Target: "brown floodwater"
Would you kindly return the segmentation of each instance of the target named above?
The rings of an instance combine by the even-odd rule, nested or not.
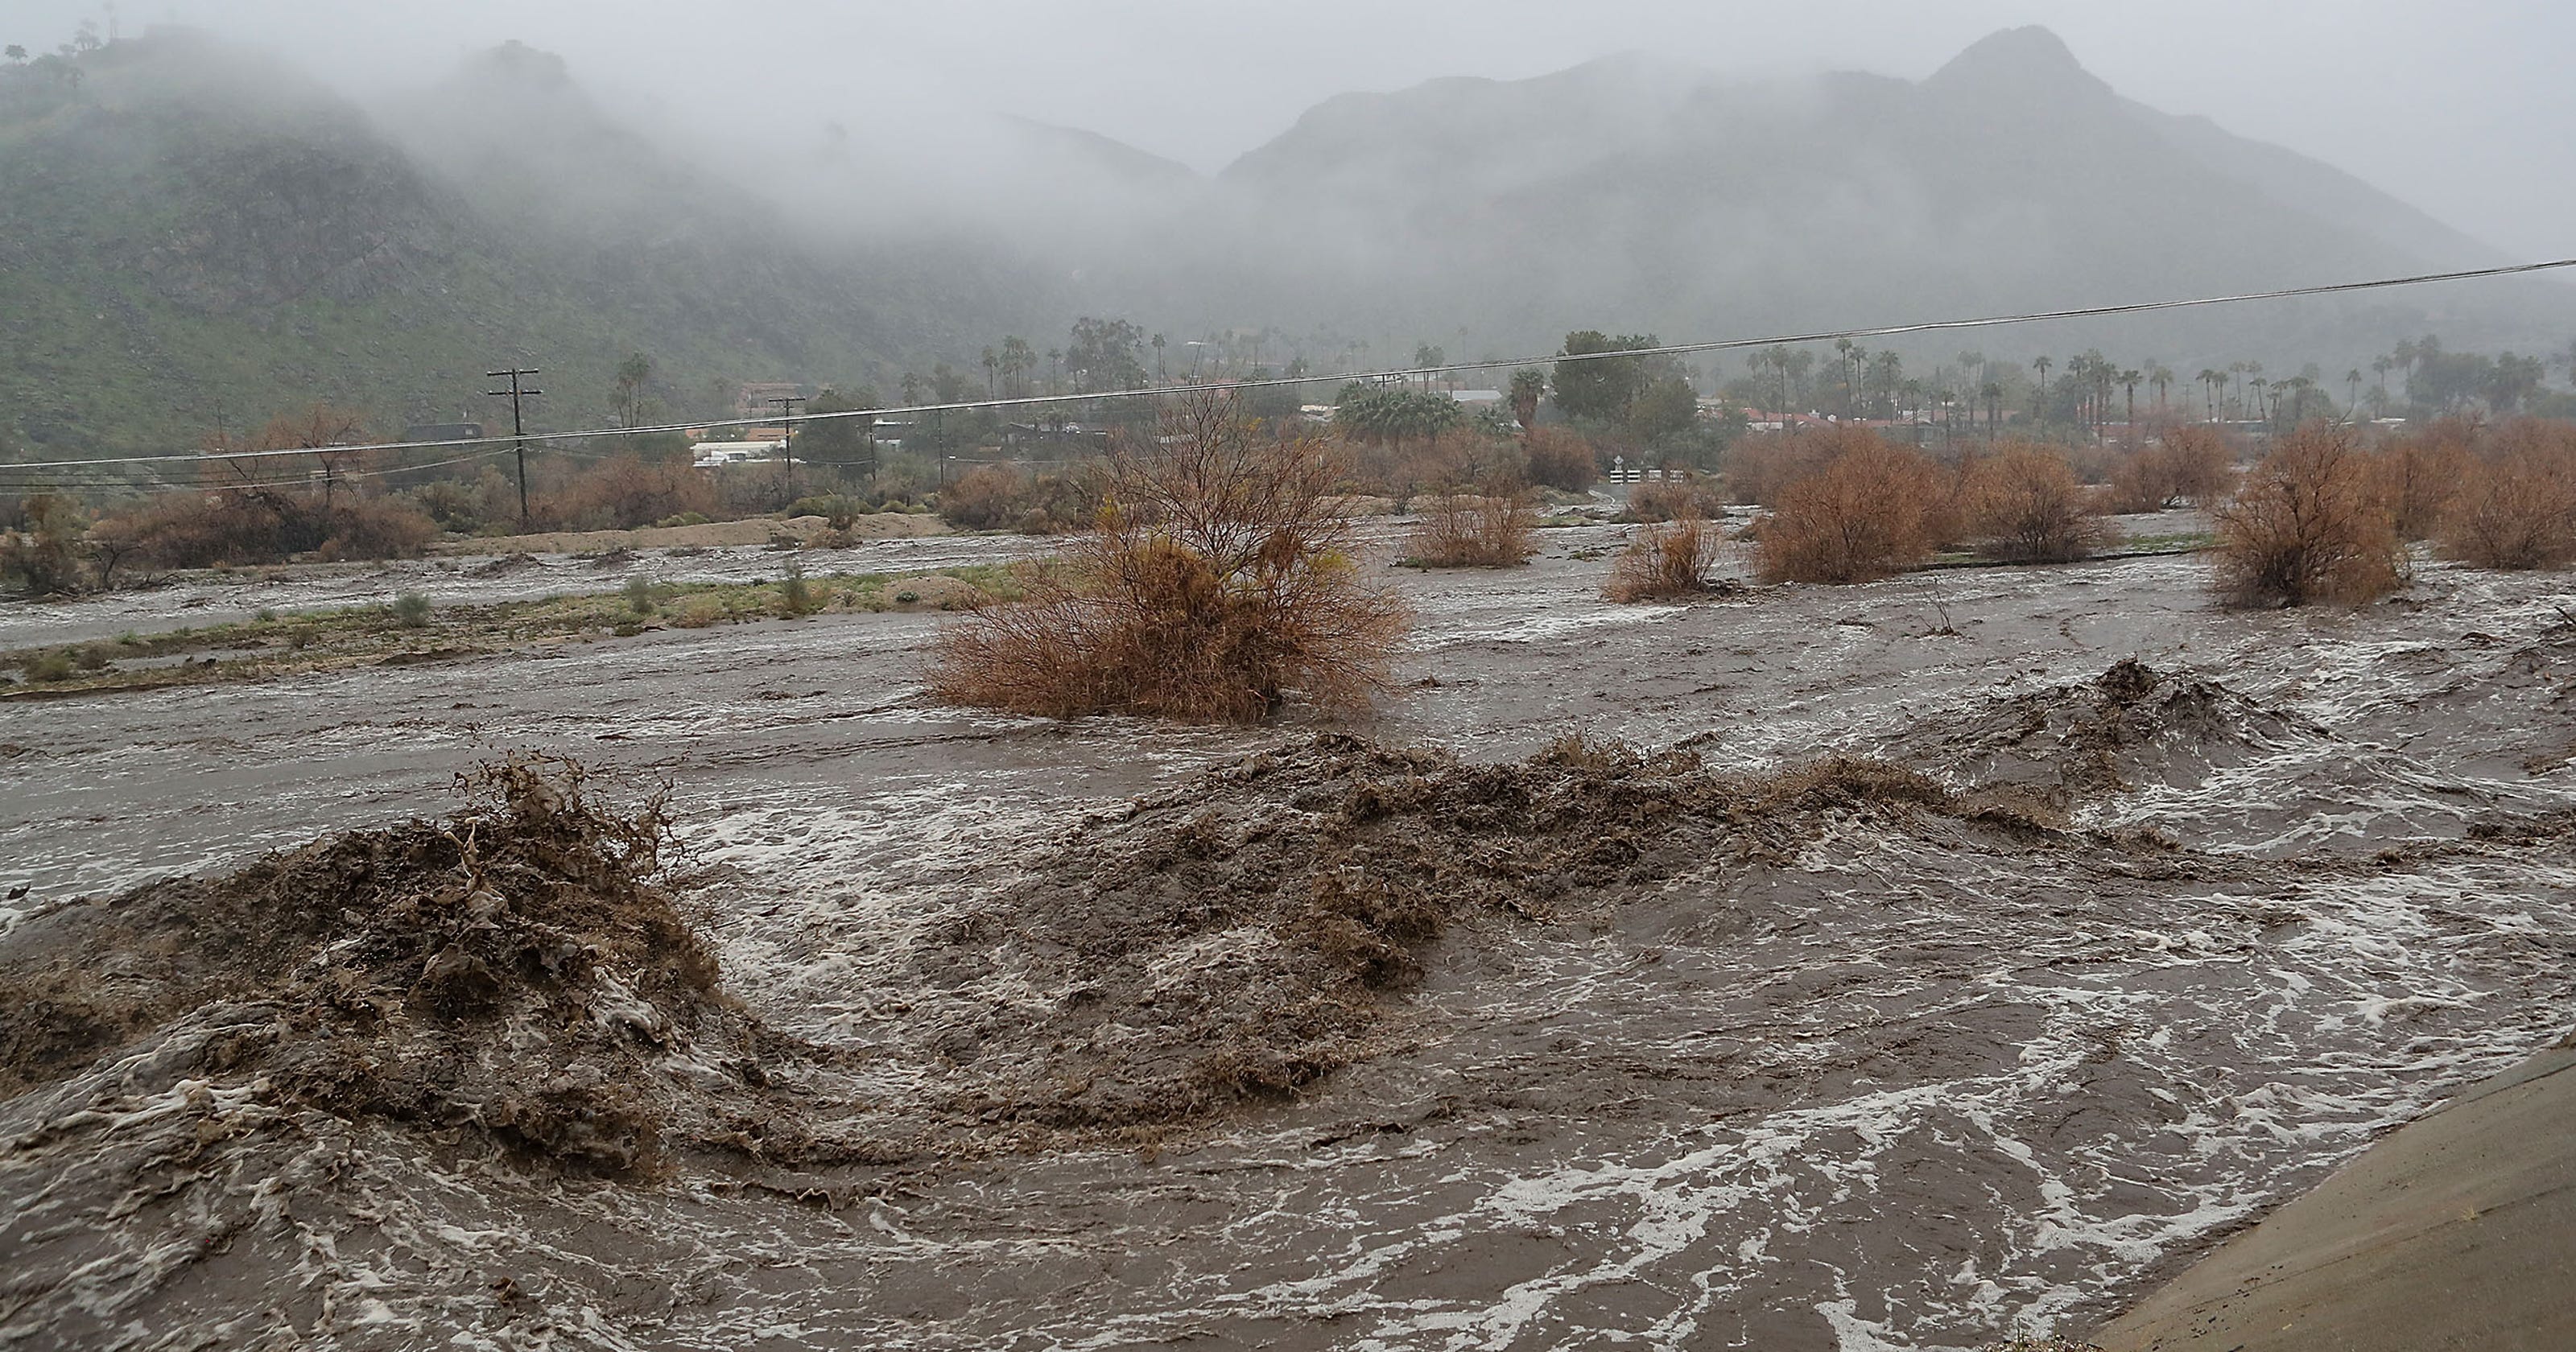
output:
[[[2067,830],[2003,832],[1948,818],[1826,812],[1786,861],[1676,860],[1608,904],[1548,921],[1470,915],[1428,951],[1419,983],[1388,997],[1378,1050],[1288,1101],[1248,1107],[1157,1141],[763,1175],[698,1160],[653,1184],[573,1179],[495,1158],[469,1140],[281,1108],[252,1084],[162,1075],[148,1047],[0,1107],[0,1346],[476,1348],[1951,1348],[2085,1324],[2444,1095],[2563,1035],[2576,1017],[2576,631],[2565,578],[2424,566],[2405,597],[2358,612],[2234,614],[2212,607],[2187,556],[1921,574],[1853,588],[1783,587],[1696,606],[1615,607],[1596,598],[1612,528],[1546,531],[1542,558],[1518,571],[1391,574],[1421,616],[1397,692],[1363,734],[1487,763],[1523,758],[1570,732],[1694,750],[1715,770],[1756,774],[1839,751],[1894,759],[1960,787],[2015,785],[2057,803]],[[958,985],[923,985],[918,957],[953,924],[1067,856],[1153,825],[1117,807],[1138,795],[1272,809],[1192,776],[1314,738],[1313,725],[1182,730],[1124,718],[1059,723],[943,709],[923,700],[917,668],[935,616],[845,615],[560,644],[458,663],[351,669],[272,682],[0,705],[0,883],[30,888],[10,914],[447,807],[457,771],[520,748],[668,781],[690,858],[678,886],[716,945],[726,986],[771,1025],[852,1056],[851,1095],[894,1113],[957,1074],[943,1028],[1055,998],[1006,966]],[[16,634],[189,622],[184,590],[0,614]],[[624,572],[547,559],[541,582],[459,581],[476,596],[617,587]],[[973,541],[851,550],[853,572],[969,560]],[[321,602],[381,584],[338,576],[242,584]],[[2125,658],[2146,664],[2158,693],[2107,705],[2103,677]],[[1153,959],[1177,973],[1220,956],[1229,936],[1194,935]],[[715,564],[645,556],[624,566],[662,576]]]

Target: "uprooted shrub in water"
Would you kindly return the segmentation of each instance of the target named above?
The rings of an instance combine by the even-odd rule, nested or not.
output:
[[[1612,602],[1629,603],[1652,600],[1679,600],[1705,595],[1714,589],[1709,575],[1716,562],[1721,541],[1716,527],[1693,516],[1649,526],[1640,530],[1614,562],[1602,594]]]
[[[1921,454],[1867,433],[1844,434],[1841,450],[1819,470],[1782,488],[1776,509],[1762,523],[1758,542],[1760,570],[1766,581],[1853,583],[1883,578],[1919,563],[1946,532],[1949,491],[1939,470]]]
[[[982,610],[940,633],[928,678],[934,695],[950,702],[1060,717],[1118,711],[1209,721],[1253,721],[1277,709],[1293,690],[1334,712],[1362,709],[1387,683],[1387,663],[1408,622],[1400,602],[1363,582],[1347,550],[1349,526],[1326,501],[1340,470],[1315,442],[1262,438],[1228,397],[1193,398],[1166,411],[1158,439],[1122,445],[1111,455],[1099,528],[1068,547],[1062,567],[1032,580],[1029,600]]]
[[[1518,482],[1496,481],[1475,492],[1454,491],[1432,497],[1422,511],[1422,521],[1409,536],[1406,553],[1412,562],[1435,567],[1516,567],[1535,552],[1536,514],[1529,504],[1527,492]]]
[[[2372,465],[2347,428],[2311,424],[2287,436],[2252,470],[2234,498],[2216,511],[2219,540],[2211,586],[2230,604],[2249,607],[2295,606],[2319,603],[2363,604],[2403,586],[2403,556],[2388,503]]]
[[[695,1037],[724,1037],[715,957],[653,880],[666,850],[668,819],[657,796],[627,810],[601,805],[576,764],[518,757],[462,779],[471,801],[451,818],[348,833],[266,858],[227,878],[180,878],[43,912],[21,923],[0,960],[0,1091],[61,1079],[162,1029],[183,1029],[160,1058],[169,1074],[236,1079],[280,1105],[477,1132],[503,1147],[579,1171],[618,1174],[652,1169],[685,1091],[662,1067]],[[202,1009],[222,1010],[208,1034],[183,1032]]]
[[[2015,562],[2068,562],[2089,557],[2114,534],[2110,527],[2092,512],[2089,498],[2065,456],[2056,450],[2024,443],[2007,443],[1964,467],[1961,494],[1968,532],[1980,540],[1980,553]]]
[[[2443,554],[2481,567],[2518,570],[2559,568],[2576,559],[2576,434],[2562,426],[2524,420],[2504,427],[2487,453],[2468,459],[2436,538]]]

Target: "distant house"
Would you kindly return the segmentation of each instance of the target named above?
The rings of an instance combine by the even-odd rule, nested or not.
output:
[[[409,442],[455,442],[483,440],[487,435],[484,424],[477,422],[454,422],[411,425],[405,428],[402,440]]]
[[[693,463],[700,468],[715,468],[728,465],[759,462],[775,458],[784,451],[786,444],[782,439],[756,441],[699,441],[692,445]]]
[[[1502,391],[1477,389],[1447,390],[1450,397],[1456,402],[1471,409],[1501,406],[1507,397]]]

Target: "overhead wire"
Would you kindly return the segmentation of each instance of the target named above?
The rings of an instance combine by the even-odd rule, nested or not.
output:
[[[1611,351],[1500,358],[1362,371],[1200,382],[1178,385],[836,410],[759,418],[722,419],[528,434],[531,443],[749,428],[788,427],[847,418],[880,418],[1308,385],[1400,380],[1513,367],[1792,346],[1852,339],[1964,331],[2047,322],[2172,311],[2534,274],[2576,267],[2576,257],[2480,268],[2181,299],[2118,303],[1967,318],[1833,329],[1813,332],[1680,343]],[[319,453],[313,447],[270,450],[173,454],[0,464],[0,473],[166,463],[211,463]],[[512,436],[483,437],[370,443],[320,449],[336,453],[494,447],[496,455],[522,440]],[[434,465],[374,472],[391,474]]]

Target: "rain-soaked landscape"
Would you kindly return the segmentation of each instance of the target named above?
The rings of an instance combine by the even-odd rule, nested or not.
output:
[[[2576,626],[2562,575],[2476,571],[2421,559],[2402,593],[2362,609],[2224,610],[2194,554],[1917,573],[1856,587],[1746,586],[1691,605],[1616,606],[1597,598],[1620,527],[1552,529],[1526,569],[1384,572],[1418,617],[1377,717],[1204,730],[1123,718],[1019,719],[934,704],[922,689],[937,613],[840,614],[584,639],[210,686],[0,702],[0,845],[13,891],[0,980],[42,970],[65,902],[194,874],[125,908],[236,907],[241,936],[192,931],[85,981],[139,991],[179,970],[201,985],[115,1056],[47,1070],[20,1035],[0,1127],[0,1346],[898,1348],[1170,1346],[1956,1348],[2087,1328],[2432,1103],[2560,1038],[2576,1009]],[[437,837],[461,774],[530,751],[579,761],[599,802],[626,805],[665,785],[676,848],[656,875],[716,964],[613,978],[547,959],[544,989],[481,991],[488,1034],[347,1040],[332,952],[268,973],[262,919],[316,869],[409,906],[404,859],[484,859],[497,895],[540,816],[489,815]],[[722,552],[192,574],[159,589],[0,609],[7,646],[426,592],[440,606],[663,580],[778,577],[776,555]],[[897,572],[1026,555],[1027,540],[983,535],[862,545],[848,569]],[[258,856],[345,831],[371,834],[238,876]],[[310,1028],[338,1062],[262,1041],[267,1026]],[[342,948],[412,941],[353,912]],[[573,1126],[527,1105],[588,1103]]]

